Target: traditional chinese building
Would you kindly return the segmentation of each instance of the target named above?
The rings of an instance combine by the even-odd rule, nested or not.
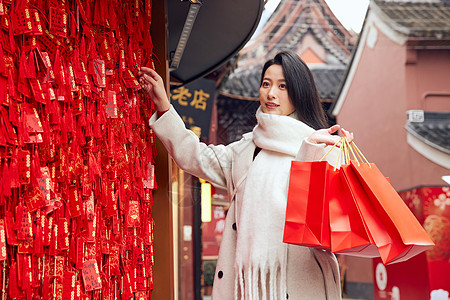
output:
[[[435,0],[427,1],[405,1],[372,0],[356,49],[343,79],[343,83],[329,112],[342,126],[353,131],[358,145],[369,160],[377,165],[384,175],[388,177],[437,245],[424,255],[406,262],[384,267],[370,260],[358,259],[347,260],[348,270],[348,279],[355,287],[374,286],[374,299],[390,297],[397,299],[429,299],[431,293],[447,297],[450,290],[449,281],[450,237],[448,233],[450,221],[449,207],[450,199],[449,185],[442,179],[450,174],[450,86],[448,78],[450,67],[450,2]]]

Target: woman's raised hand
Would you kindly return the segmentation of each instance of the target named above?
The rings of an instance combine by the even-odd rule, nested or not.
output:
[[[167,111],[170,107],[170,102],[167,96],[167,92],[166,92],[163,80],[157,72],[150,68],[145,67],[141,67],[140,71],[138,74],[138,79],[141,86],[146,92],[150,97],[154,103],[158,111]]]
[[[341,137],[337,135],[332,134],[340,129],[340,125],[331,126],[333,127],[318,130],[313,133],[307,138],[308,142],[315,144],[325,143],[325,144],[329,145],[333,145],[337,143],[338,148],[340,146],[340,142],[339,141]],[[341,127],[341,131],[350,143],[353,139],[353,133],[350,132],[342,128]]]

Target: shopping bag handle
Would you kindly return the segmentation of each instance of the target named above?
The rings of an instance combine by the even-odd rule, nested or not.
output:
[[[328,150],[320,160],[323,161],[328,154],[336,147],[339,142],[342,142],[339,148],[339,152],[334,169],[335,170],[342,164],[349,164],[352,157],[354,161],[358,164],[358,166],[362,163],[367,163],[371,167],[368,161],[354,142],[355,141],[348,142],[348,140],[344,135]]]

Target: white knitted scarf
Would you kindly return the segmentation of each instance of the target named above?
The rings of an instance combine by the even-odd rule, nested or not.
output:
[[[236,255],[235,299],[268,299],[273,300],[286,298],[286,276],[287,246],[282,241],[291,161],[296,157],[304,138],[310,135],[315,130],[299,121],[293,116],[282,116],[263,113],[259,108],[256,115],[259,124],[253,129],[253,142],[262,149],[256,157],[248,171],[243,193],[242,203],[237,203],[237,221],[238,225]]]

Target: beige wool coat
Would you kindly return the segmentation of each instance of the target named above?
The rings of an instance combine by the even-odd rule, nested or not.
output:
[[[241,140],[227,145],[208,145],[201,143],[194,133],[186,129],[184,123],[172,106],[168,111],[158,118],[156,113],[149,119],[149,124],[179,167],[190,174],[206,180],[217,186],[226,188],[231,199],[230,207],[227,214],[215,275],[212,299],[217,300],[234,300],[236,238],[238,229],[236,225],[236,210],[235,203],[241,201],[239,191],[244,185],[247,172],[253,160],[253,155],[256,147],[252,139],[252,132],[245,134]],[[286,299],[302,300],[341,299],[340,292],[340,282],[338,266],[335,256],[327,251],[293,245],[288,245],[287,268],[287,292]],[[325,152],[325,145],[310,144],[304,141],[297,156],[297,160],[306,161],[312,161],[319,160]]]

